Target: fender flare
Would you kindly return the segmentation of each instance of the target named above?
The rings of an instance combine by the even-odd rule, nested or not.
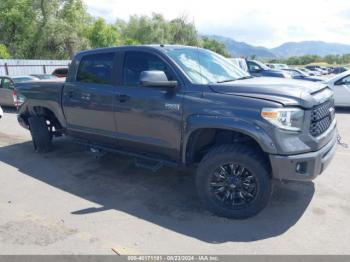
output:
[[[264,152],[271,154],[277,154],[277,149],[274,142],[270,137],[261,127],[256,124],[242,119],[229,117],[222,117],[202,115],[190,115],[187,119],[184,129],[184,133],[182,153],[181,154],[182,162],[186,164],[186,154],[188,149],[188,145],[191,135],[197,130],[205,128],[213,128],[239,132],[248,136],[255,140],[260,146]]]

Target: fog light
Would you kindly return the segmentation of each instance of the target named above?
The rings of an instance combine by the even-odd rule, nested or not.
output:
[[[300,174],[305,174],[307,169],[307,162],[300,162],[296,164],[296,172]]]

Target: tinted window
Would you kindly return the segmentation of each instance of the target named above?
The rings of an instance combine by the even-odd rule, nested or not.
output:
[[[169,81],[175,80],[172,72],[167,64],[155,55],[145,52],[129,52],[126,54],[125,61],[123,71],[123,84],[127,86],[139,86],[139,80],[141,72],[145,71],[149,71],[156,70],[163,71],[166,75]]]
[[[77,75],[77,81],[80,82],[90,83],[107,84],[111,84],[112,80],[112,68],[114,56],[114,53],[104,53],[100,54],[97,54],[84,56],[80,62]]]

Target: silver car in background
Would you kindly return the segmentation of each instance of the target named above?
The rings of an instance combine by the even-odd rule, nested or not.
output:
[[[350,107],[350,70],[343,73],[339,74],[332,78],[326,81],[328,85],[334,92],[335,106],[342,107]]]
[[[11,107],[15,106],[14,97],[13,99],[15,85],[18,83],[22,82],[39,80],[39,78],[32,76],[16,76],[12,77],[4,76],[0,76],[0,105],[3,106],[11,106]]]

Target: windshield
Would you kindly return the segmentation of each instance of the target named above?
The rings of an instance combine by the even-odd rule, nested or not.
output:
[[[213,52],[206,50],[202,49],[190,48],[180,48],[178,49],[171,49],[167,51],[168,55],[181,67],[192,83],[197,84],[207,84],[225,82],[233,81],[251,76],[239,68],[225,58]]]

